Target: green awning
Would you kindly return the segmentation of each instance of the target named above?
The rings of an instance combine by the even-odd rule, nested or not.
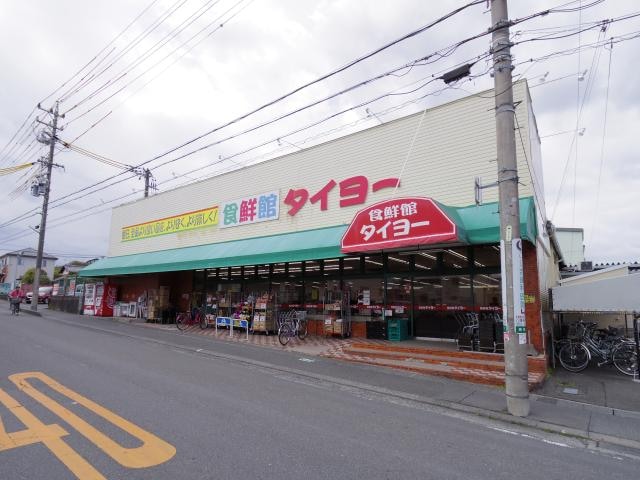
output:
[[[106,258],[99,260],[80,271],[79,275],[83,277],[97,277],[199,269],[276,263],[290,261],[300,261],[342,257],[340,242],[346,226],[339,226],[292,233],[261,237],[190,247]]]
[[[337,258],[345,256],[340,249],[341,239],[348,226],[341,225],[332,227],[197,246],[107,258],[99,260],[80,271],[79,277],[97,277],[227,267]],[[497,202],[478,206],[454,207],[439,204],[447,214],[458,226],[459,240],[468,244],[499,244],[500,238],[498,206]],[[535,243],[537,233],[535,207],[532,197],[520,198],[521,238]]]
[[[467,242],[472,245],[479,244],[499,243],[500,237],[498,203],[494,202],[478,206],[474,205],[466,207],[455,208],[464,228],[464,232]],[[519,204],[520,216],[520,237],[529,241],[535,243],[537,235],[536,216],[534,202],[532,197],[520,198]]]

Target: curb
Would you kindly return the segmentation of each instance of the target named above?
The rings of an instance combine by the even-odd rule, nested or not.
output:
[[[96,326],[82,324],[53,317],[57,321],[76,326],[144,341],[165,346],[195,354],[262,368],[273,371],[286,373],[322,381],[346,387],[419,403],[468,415],[472,414],[476,416],[513,425],[544,431],[578,439],[585,442],[585,447],[589,447],[589,441],[596,442],[596,448],[601,441],[609,444],[634,449],[640,451],[640,442],[633,440],[570,427],[566,427],[544,421],[527,418],[516,417],[509,414],[480,408],[451,401],[443,400],[391,390],[384,388],[288,367],[276,365],[243,357],[212,351],[207,349],[192,347],[171,342],[122,332],[117,332]],[[620,410],[577,402],[538,395],[531,395],[535,401],[549,398],[570,405],[612,415],[629,416],[640,419],[640,413]]]
[[[627,418],[640,419],[640,411],[633,411],[597,405],[567,399],[535,394],[530,394],[530,399],[544,403],[567,406],[570,407],[577,408],[596,413],[605,414]]]

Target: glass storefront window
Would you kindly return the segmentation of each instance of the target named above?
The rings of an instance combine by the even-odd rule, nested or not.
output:
[[[469,267],[469,263],[468,252],[466,247],[460,247],[454,248],[444,249],[442,254],[443,262],[443,267],[446,269],[463,269]]]
[[[364,257],[365,269],[365,273],[382,273],[384,264],[383,263],[383,259],[382,255],[370,255]]]
[[[325,282],[317,281],[306,281],[304,291],[304,308],[309,313],[316,314],[321,314],[323,310],[325,287]]]
[[[435,253],[423,252],[419,252],[414,255],[415,271],[419,273],[423,271],[433,270],[437,268],[437,257]]]
[[[281,277],[285,276],[288,267],[287,267],[286,263],[275,263],[277,264],[273,264],[273,276],[276,277]]]
[[[410,261],[411,257],[407,255],[402,255],[398,253],[391,253],[387,255],[387,261],[388,271],[393,273],[400,272],[406,272],[410,270]]]
[[[277,302],[280,306],[280,310],[286,310],[294,308],[298,309],[302,308],[303,300],[303,283],[299,281],[273,281],[271,284],[272,288],[272,292],[276,294],[276,298]]]
[[[303,262],[290,262],[288,263],[288,267],[289,277],[292,278],[298,278],[302,276],[302,268]]]
[[[421,337],[444,338],[456,338],[461,328],[465,323],[465,316],[471,309],[473,302],[471,291],[471,278],[467,275],[446,275],[441,277],[416,277],[414,281],[414,335]]]
[[[340,259],[328,259],[324,261],[324,267],[323,271],[325,276],[340,276]]]
[[[411,310],[413,302],[413,280],[409,277],[387,277],[386,288],[386,306],[387,314],[388,318],[390,310],[392,318],[405,318],[407,319],[411,317]]]
[[[485,307],[501,308],[502,304],[501,293],[501,274],[495,274],[488,275],[482,274],[478,274],[473,276],[473,285],[474,301],[475,305],[481,309]]]
[[[269,275],[270,269],[268,264],[264,265],[258,265],[258,276],[261,280],[268,279]]]
[[[351,308],[352,321],[368,321],[374,319],[381,319],[384,306],[384,279],[381,277],[377,278],[372,278],[350,279],[344,281],[344,289],[349,295],[349,300]]]
[[[205,289],[205,276],[206,274],[204,270],[197,270],[194,272],[193,287],[193,291],[196,292],[203,292]]]
[[[232,267],[231,270],[230,275],[230,279],[233,280],[238,281],[242,279],[242,267]]]
[[[321,268],[320,261],[306,261],[305,264],[305,275],[310,277],[319,276],[321,273]]]
[[[499,246],[495,245],[491,245],[489,246],[482,246],[474,247],[473,251],[474,255],[474,263],[475,267],[479,268],[490,267],[500,267],[500,250]]]
[[[244,266],[243,269],[244,274],[243,276],[245,280],[249,280],[255,278],[256,267],[253,265],[247,265],[249,266]]]
[[[356,257],[347,257],[343,258],[343,275],[357,274],[362,274],[361,267],[361,260],[359,256]]]

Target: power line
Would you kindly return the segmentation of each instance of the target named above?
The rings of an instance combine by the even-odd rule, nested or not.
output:
[[[133,70],[150,58],[169,42],[176,37],[212,8],[218,4],[221,0],[209,0],[206,4],[185,20],[160,40],[150,47],[142,54],[117,73],[110,79],[94,90],[82,99],[76,102],[73,106],[68,108],[64,113],[67,114],[93,98],[127,76]],[[218,17],[211,22],[217,22],[220,17]],[[184,0],[179,6],[184,4],[186,0]],[[239,3],[246,0],[239,0]]]
[[[596,200],[590,235],[591,240],[593,240],[597,223],[596,222],[599,211],[599,202],[601,187],[601,182],[605,153],[605,145],[607,124],[607,120],[609,100],[609,96],[611,73],[612,56],[613,44],[609,50],[609,56],[607,80],[603,126],[600,156],[600,163],[598,175],[596,194]]]
[[[106,114],[94,123],[87,129],[77,136],[71,143],[76,141],[98,125],[113,113],[113,111],[120,107],[164,73],[172,66],[179,61],[201,43],[208,38],[238,15],[251,4],[256,0],[248,0],[250,1],[221,22],[209,33],[183,51],[162,69],[133,92],[127,97],[122,100]],[[200,34],[200,31],[195,36],[185,42],[137,77],[118,90],[77,116],[70,120],[70,123],[88,114],[105,103],[110,99],[116,96],[123,90],[170,57],[178,50],[187,44],[191,39]]]
[[[150,4],[146,7],[122,30],[86,64],[66,81],[64,82],[52,92],[44,98],[38,103],[42,104],[50,98],[54,96],[57,92],[63,88],[83,71],[92,63],[108,48],[112,45],[145,13],[159,0],[152,0]]]
[[[539,12],[524,19],[519,20],[519,22],[523,21],[526,19],[541,15],[548,13],[548,11],[542,11],[544,12]],[[89,187],[86,187],[80,191],[67,195],[66,197],[73,195],[74,195],[90,188],[97,185],[98,184],[95,184]],[[187,155],[182,155],[184,156],[177,158],[180,159]],[[196,153],[194,152],[190,152],[189,154]],[[197,151],[202,150],[201,148]],[[518,23],[514,21],[513,23]],[[103,183],[104,181],[103,182],[99,182],[99,183]],[[95,193],[96,192],[91,192],[91,193]],[[178,159],[172,160],[174,161]],[[134,177],[130,177],[128,178],[132,178]],[[55,200],[59,200],[61,199],[57,199]],[[334,114],[332,117],[335,116]],[[107,187],[110,186],[109,184]],[[102,190],[103,188],[99,189]],[[108,180],[109,179],[105,180],[108,181]],[[4,226],[4,225],[5,224],[1,225]],[[322,122],[317,122],[320,123]],[[110,177],[113,178],[115,177]],[[95,191],[97,192],[98,190]]]
[[[170,17],[183,5],[185,4],[187,0],[178,0],[173,4],[157,19],[127,44],[119,54],[105,67],[98,73],[87,78],[90,74],[114,52],[118,48],[114,48],[104,57],[81,79],[73,86],[61,95],[60,101],[64,102],[83,88],[89,85],[116,64],[123,57]],[[142,14],[141,14],[128,25],[122,33],[128,29]],[[120,37],[116,37],[109,45],[113,44]]]
[[[196,46],[221,28],[255,0],[250,0],[247,4],[225,20],[221,20],[225,15],[247,0],[238,0],[233,6],[214,19],[208,24],[195,34],[179,45],[159,60],[112,93],[82,113],[79,114],[68,121],[67,125],[72,123],[85,116],[111,99],[151,71],[166,60],[174,55],[179,50],[208,29],[214,24],[215,28],[200,40],[184,52],[159,73],[163,73],[168,68],[173,65]],[[105,84],[101,90],[97,90],[68,110],[71,111],[102,92],[110,85]],[[143,85],[141,88],[145,87],[158,76],[156,75]],[[117,78],[111,85],[124,77],[130,72],[127,72]],[[132,70],[143,62],[140,62],[130,69]],[[169,42],[170,38],[165,44]]]

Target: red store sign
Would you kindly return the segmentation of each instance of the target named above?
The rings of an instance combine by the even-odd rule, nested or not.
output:
[[[289,207],[287,213],[291,216],[295,216],[305,205],[308,201],[312,204],[320,203],[320,210],[324,211],[328,210],[330,194],[335,187],[338,187],[336,194],[340,195],[339,207],[342,208],[366,203],[367,195],[369,190],[370,182],[366,176],[358,175],[337,182],[331,178],[320,190],[312,194],[307,189],[303,188],[295,189],[291,188],[282,202]],[[391,177],[382,179],[371,183],[371,191],[374,193],[382,189],[391,188],[396,188],[400,186],[400,178]]]
[[[342,238],[341,249],[343,253],[350,253],[439,243],[457,240],[457,226],[432,199],[420,197],[408,197],[382,201],[368,207],[358,212],[349,226]]]

